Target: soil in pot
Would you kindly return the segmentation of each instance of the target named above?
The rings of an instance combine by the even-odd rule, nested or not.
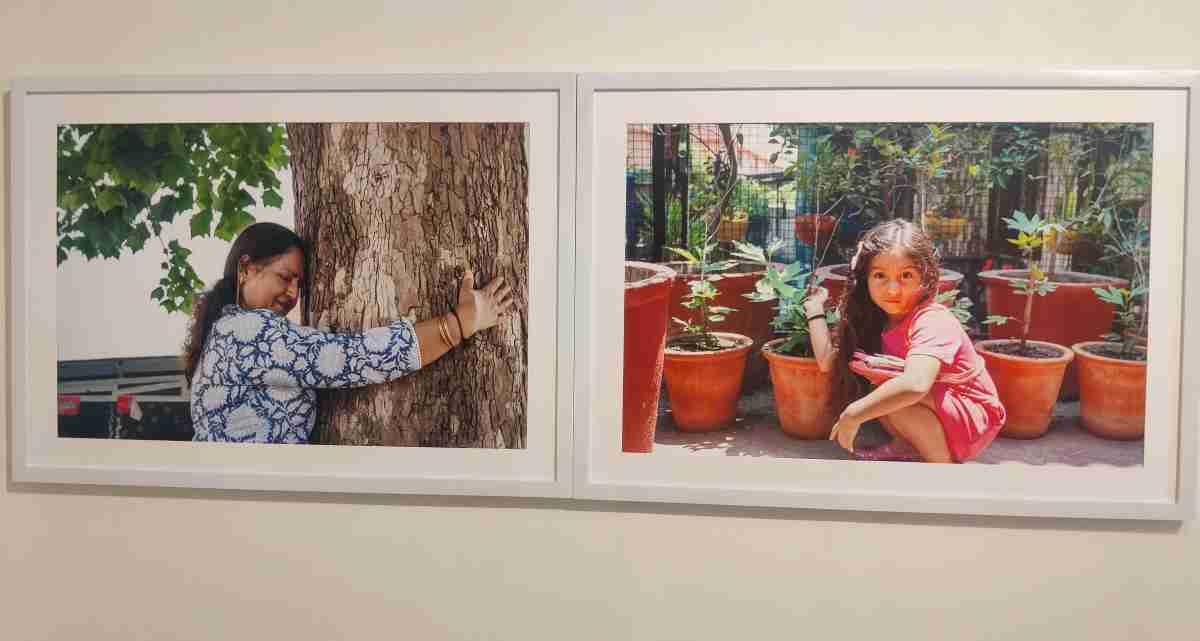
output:
[[[1114,310],[1112,305],[1098,298],[1092,290],[1096,287],[1128,287],[1128,281],[1119,278],[1068,271],[1055,273],[1052,281],[1058,285],[1055,290],[1035,299],[1031,316],[1029,338],[1062,346],[1092,341],[1111,330]],[[1012,288],[1013,282],[1026,279],[1029,272],[1022,270],[991,270],[982,272],[978,276],[985,288],[987,314],[1007,315],[1017,319],[1024,318],[1025,296]],[[988,326],[988,337],[995,339],[1020,337],[1022,322],[1011,320],[1003,325]],[[1060,400],[1074,400],[1078,398],[1076,366],[1073,362],[1067,370],[1060,394]]]
[[[661,264],[625,262],[623,394],[623,423],[622,450],[629,452],[650,452],[653,445],[663,367],[663,354],[666,337],[668,304],[675,276],[675,271]]]
[[[720,349],[713,351],[700,351],[693,345],[673,339],[666,348],[663,367],[667,392],[675,425],[682,432],[708,432],[731,426],[735,418],[747,357],[753,345],[752,338],[735,333],[719,332],[714,334],[720,342]]]
[[[1137,348],[1132,359],[1124,359],[1120,344],[1095,341],[1078,343],[1072,346],[1078,367],[1080,394],[1080,422],[1086,430],[1100,437],[1118,440],[1135,440],[1143,438],[1145,426],[1146,356],[1145,348]]]
[[[759,388],[769,380],[766,361],[757,353],[765,343],[775,337],[770,323],[775,313],[773,301],[753,302],[744,297],[755,291],[755,283],[766,274],[760,266],[746,262],[737,262],[730,269],[719,272],[720,279],[713,283],[721,293],[709,304],[730,307],[738,311],[726,315],[725,320],[709,324],[712,331],[733,333],[747,336],[754,340],[754,348],[748,357],[743,387],[747,391]],[[684,307],[683,303],[689,291],[690,283],[700,278],[697,267],[694,263],[678,262],[663,263],[678,274],[671,293],[669,318],[690,319],[695,312]],[[677,336],[682,330],[677,323],[669,320],[668,337]],[[776,263],[776,268],[782,270],[786,266]]]
[[[1000,399],[1006,410],[1007,419],[1000,433],[1003,437],[1025,439],[1041,437],[1048,430],[1067,365],[1074,359],[1074,352],[1060,345],[1037,341],[1027,341],[1027,346],[1033,349],[1034,356],[1011,353],[1019,349],[1019,343],[1003,339],[981,341],[976,344],[976,350],[985,361],[988,372],[995,383]]]
[[[794,437],[805,439],[827,439],[841,409],[834,402],[836,384],[832,373],[821,372],[814,358],[786,355],[771,349],[781,344],[784,339],[778,339],[767,344],[761,352],[769,364],[776,410],[782,431]]]

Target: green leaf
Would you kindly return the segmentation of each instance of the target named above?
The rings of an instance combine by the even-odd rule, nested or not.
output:
[[[201,237],[211,235],[212,227],[212,221],[214,213],[212,209],[203,209],[192,216],[190,223],[191,233],[191,237]]]
[[[787,265],[781,274],[782,281],[789,281],[807,272],[807,265],[802,261],[798,261]]]
[[[695,263],[699,262],[698,258],[691,252],[685,249],[672,247],[666,247],[666,249],[684,258],[688,263]]]
[[[250,224],[254,222],[254,217],[245,211],[240,210],[236,211],[227,211],[223,213],[214,233],[217,237],[227,241],[232,241],[240,231]]]
[[[763,249],[753,244],[740,241],[734,241],[735,251],[730,253],[734,256],[752,262],[762,264],[768,262]]]
[[[283,204],[283,199],[277,191],[272,189],[264,192],[263,195],[263,204],[268,207],[277,208],[281,208]]]
[[[1006,323],[1010,320],[1014,320],[1007,316],[999,315],[989,315],[982,323],[986,325],[1002,325]]]
[[[117,207],[123,207],[126,203],[125,199],[118,191],[111,189],[103,189],[97,192],[96,201],[96,205],[102,213],[107,213]]]

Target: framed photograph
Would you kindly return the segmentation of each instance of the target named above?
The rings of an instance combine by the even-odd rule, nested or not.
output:
[[[31,80],[14,83],[10,113],[11,169],[9,292],[11,428],[14,481],[348,492],[549,496],[570,496],[575,76],[567,74],[162,78]]]
[[[1193,72],[828,71],[697,74],[585,74],[579,82],[579,141],[575,496],[598,499],[883,511],[1173,520],[1190,518],[1195,502],[1200,304],[1193,285],[1200,277],[1200,232],[1196,208],[1200,171],[1200,74]]]

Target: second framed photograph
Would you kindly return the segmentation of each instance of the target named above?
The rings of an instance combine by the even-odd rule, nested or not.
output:
[[[561,305],[572,285],[574,77],[566,74],[188,78],[27,81],[14,89],[12,271],[14,476],[16,480],[292,490],[569,496],[570,484],[570,305]]]
[[[1183,286],[1198,279],[1196,74],[987,73],[856,72],[588,75],[581,80],[577,364],[576,495],[594,498],[742,505],[953,513],[1161,519],[1184,519],[1194,506],[1196,423],[1197,356],[1196,300]]]

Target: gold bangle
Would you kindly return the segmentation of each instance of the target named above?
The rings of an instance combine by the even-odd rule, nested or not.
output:
[[[445,317],[443,316],[438,318],[438,326],[440,335],[445,344],[452,349],[455,345],[451,340],[446,323]]]

